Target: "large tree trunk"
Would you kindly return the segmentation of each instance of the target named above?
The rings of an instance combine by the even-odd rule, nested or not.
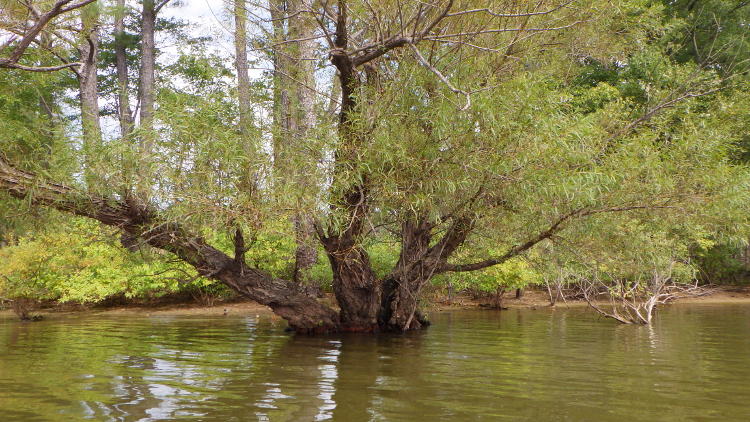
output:
[[[252,107],[250,93],[250,83],[248,71],[247,40],[247,17],[246,2],[243,0],[235,0],[234,5],[235,33],[234,41],[235,49],[235,61],[237,76],[238,103],[239,107],[240,131],[247,142],[252,122]]]
[[[382,328],[391,331],[403,331],[421,328],[429,324],[418,308],[422,288],[442,269],[448,259],[465,240],[473,226],[472,219],[468,217],[455,217],[441,238],[432,245],[432,235],[437,223],[431,221],[424,216],[413,218],[407,218],[402,225],[401,234],[402,240],[401,251],[398,263],[389,276],[383,280],[382,306],[379,322]]]
[[[155,35],[156,13],[154,0],[143,0],[142,14],[141,45],[141,61],[139,78],[140,121],[140,125],[145,131],[153,131],[153,121],[155,101],[155,63],[156,59],[155,44]],[[146,151],[151,144],[146,144]]]
[[[42,128],[41,132],[42,136],[41,143],[45,155],[40,165],[45,170],[49,169],[50,161],[48,155],[52,154],[54,137],[61,123],[59,117],[60,113],[58,104],[56,104],[52,89],[39,89],[39,106],[40,114],[44,116],[46,120],[46,124]],[[39,37],[40,46],[44,49],[52,49],[52,40],[49,33],[41,33]],[[39,63],[43,66],[50,65],[50,63]]]
[[[333,289],[340,308],[340,319],[342,329],[346,331],[361,332],[373,332],[379,330],[378,317],[380,310],[380,288],[373,271],[366,251],[360,246],[355,244],[351,237],[342,236],[331,238],[324,238],[323,242],[330,262],[333,274]]]
[[[125,142],[132,142],[130,138],[134,128],[134,116],[130,104],[130,87],[127,56],[127,43],[124,22],[127,9],[125,0],[118,0],[114,12],[114,32],[113,32],[116,74],[117,78],[117,112],[121,139]],[[133,180],[136,168],[133,157],[121,156],[122,176],[117,190],[123,197],[129,195],[133,188]],[[126,235],[122,239],[123,246],[132,251],[137,250],[137,243]]]
[[[286,128],[288,127],[287,120],[288,88],[289,84],[284,73],[287,68],[283,45],[287,38],[285,21],[286,13],[286,2],[283,0],[269,0],[270,15],[272,20],[273,35],[272,40],[274,44],[272,50],[273,72],[273,107],[272,111],[273,119],[273,160],[275,173],[279,172],[278,166],[282,159],[280,155],[282,151],[281,146]]]
[[[431,278],[430,269],[421,263],[430,247],[432,225],[424,218],[418,219],[407,219],[402,225],[401,233],[402,237],[400,256],[393,273],[382,282],[383,290],[379,323],[384,329],[392,331],[402,331],[420,328],[425,320],[418,313],[418,300],[422,286]]]

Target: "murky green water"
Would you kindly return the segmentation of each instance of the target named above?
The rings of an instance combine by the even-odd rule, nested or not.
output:
[[[270,420],[275,421],[449,421],[487,420],[532,421],[750,421],[750,306],[736,305],[710,306],[682,305],[663,310],[654,327],[619,326],[582,310],[492,311],[466,311],[434,314],[430,330],[406,335],[297,337],[283,333],[283,324],[263,317],[73,317],[27,324],[0,318],[0,421],[71,421],[82,420],[145,421],[178,419],[212,421]]]

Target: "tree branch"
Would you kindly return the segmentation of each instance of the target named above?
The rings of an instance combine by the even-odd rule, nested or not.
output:
[[[446,6],[440,14],[427,25],[424,29],[414,36],[409,37],[403,36],[403,32],[400,32],[400,36],[394,36],[379,45],[373,44],[359,49],[367,52],[354,57],[352,61],[355,67],[362,65],[379,57],[394,49],[410,43],[416,43],[420,41],[441,21],[447,16],[453,5],[453,0],[449,0]]]
[[[569,220],[603,213],[622,212],[633,210],[642,209],[672,208],[671,206],[665,205],[634,205],[632,206],[613,207],[598,209],[593,209],[587,210],[583,208],[579,208],[571,211],[559,217],[545,230],[532,237],[523,243],[512,247],[506,252],[498,257],[492,258],[469,264],[446,264],[437,270],[436,273],[451,272],[463,272],[474,271],[501,264],[514,257],[530,249],[537,244],[542,241],[550,238],[564,228],[564,224]]]
[[[56,71],[82,65],[78,62],[70,62],[72,63],[61,64],[61,65],[45,67],[29,66],[17,64],[18,63],[4,65],[0,64],[0,68],[1,67],[12,69],[16,69],[33,72],[47,72]]]
[[[97,0],[86,0],[67,6],[73,0],[58,0],[53,6],[51,10],[41,15],[34,24],[22,37],[11,53],[9,57],[0,59],[0,68],[19,68],[17,64],[25,51],[37,36],[52,19],[60,15],[87,5]],[[37,71],[50,71],[48,70],[34,70]],[[58,69],[49,69],[52,70],[60,70]]]
[[[259,269],[249,267],[242,261],[231,258],[223,252],[209,245],[204,238],[192,233],[179,223],[165,219],[158,211],[133,198],[119,200],[89,194],[61,184],[45,181],[32,173],[15,168],[0,153],[0,191],[8,192],[13,197],[30,201],[34,205],[51,207],[63,212],[94,219],[106,225],[117,227],[132,236],[142,239],[150,246],[170,252],[191,265],[203,276],[218,280],[240,293],[264,305],[271,307],[275,313],[288,320],[291,326],[301,331],[310,332],[318,330],[330,331],[339,329],[339,317],[334,311],[299,289],[295,283],[275,278]],[[237,249],[244,248],[244,240],[235,244]]]
[[[413,52],[415,56],[421,64],[433,73],[454,93],[464,95],[466,99],[466,104],[459,110],[463,111],[467,110],[471,105],[471,98],[470,93],[457,88],[449,81],[447,77],[443,75],[440,71],[429,63],[422,55],[417,48],[413,43],[408,43],[409,46]]]
[[[171,0],[163,0],[155,6],[154,10],[154,14],[156,14]]]
[[[481,8],[461,11],[453,13],[447,14],[446,17],[450,17],[476,13],[485,13],[497,18],[512,18],[536,16],[549,14],[561,9],[575,2],[577,0],[569,0],[557,6],[547,10],[539,12],[532,12],[513,14],[506,14],[494,12],[489,8]]]

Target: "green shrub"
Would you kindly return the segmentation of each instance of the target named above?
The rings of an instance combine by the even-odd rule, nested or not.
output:
[[[519,257],[507,261],[501,264],[478,271],[463,273],[448,273],[435,278],[434,283],[440,286],[448,286],[449,284],[454,291],[471,290],[487,294],[495,293],[501,290],[524,288],[530,285],[539,284],[543,281],[541,275],[532,268],[527,261]]]
[[[73,219],[66,223],[54,226],[20,238],[16,244],[0,249],[0,296],[8,298],[24,298],[65,302],[96,303],[113,296],[123,295],[128,298],[143,297],[155,297],[189,288],[210,288],[215,282],[198,277],[192,268],[183,263],[174,262],[168,254],[154,252],[146,249],[133,254],[120,246],[116,231],[87,220]]]

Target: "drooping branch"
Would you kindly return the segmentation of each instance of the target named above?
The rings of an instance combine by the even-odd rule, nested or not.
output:
[[[629,123],[624,127],[613,134],[606,140],[605,144],[608,145],[613,141],[628,134],[644,123],[648,121],[666,109],[670,108],[688,99],[697,98],[713,94],[721,90],[723,88],[721,87],[699,92],[692,92],[690,91],[682,93],[671,99],[666,100],[649,109],[642,115]]]
[[[159,211],[134,198],[121,200],[90,194],[62,184],[45,181],[33,173],[17,169],[0,155],[0,189],[19,199],[27,200],[35,205],[51,207],[60,211],[96,220],[104,224],[118,228],[153,247],[170,252],[194,267],[202,276],[218,280],[247,297],[272,308],[274,312],[286,319],[293,328],[303,332],[334,331],[339,329],[338,315],[334,311],[299,289],[295,283],[275,278],[259,269],[247,266],[241,258],[245,239],[237,236],[235,245],[241,259],[234,259],[212,246],[202,237],[192,233],[179,223],[164,218]]]
[[[489,34],[513,32],[540,32],[557,31],[571,28],[586,22],[585,20],[581,20],[557,27],[546,27],[524,28],[499,28],[485,29],[474,31],[455,33],[442,34],[430,36],[425,36],[424,39],[429,40],[451,39],[459,37],[475,36],[485,34]]]
[[[513,246],[500,256],[469,264],[444,264],[436,271],[437,273],[450,272],[466,272],[479,270],[501,264],[516,256],[530,249],[537,244],[545,240],[550,238],[565,228],[565,224],[571,220],[585,217],[597,214],[605,213],[622,212],[641,209],[671,208],[671,206],[665,205],[633,205],[631,206],[613,207],[597,209],[589,209],[581,208],[575,209],[558,217],[553,223],[544,230],[529,238],[526,242]]]
[[[454,0],[448,0],[444,6],[439,8],[433,18],[427,21],[429,14],[424,11],[430,8],[438,9],[438,1],[434,4],[421,3],[418,12],[406,22],[402,22],[400,30],[386,39],[379,35],[375,41],[347,53],[355,67],[359,67],[376,59],[395,49],[411,44],[416,45],[424,40],[441,42],[448,41],[466,43],[466,37],[473,37],[486,34],[513,32],[520,33],[533,33],[563,30],[576,26],[587,20],[577,20],[568,24],[556,26],[544,26],[529,28],[524,24],[519,27],[485,28],[473,31],[467,31],[448,33],[433,30],[441,23],[458,17],[480,13],[488,14],[493,19],[527,18],[552,14],[571,5],[577,0],[569,0],[547,10],[522,13],[500,13],[488,8],[471,9],[452,11],[455,7]],[[411,32],[407,31],[408,26],[413,26]],[[377,33],[382,34],[382,30]],[[455,39],[460,37],[460,41]]]

